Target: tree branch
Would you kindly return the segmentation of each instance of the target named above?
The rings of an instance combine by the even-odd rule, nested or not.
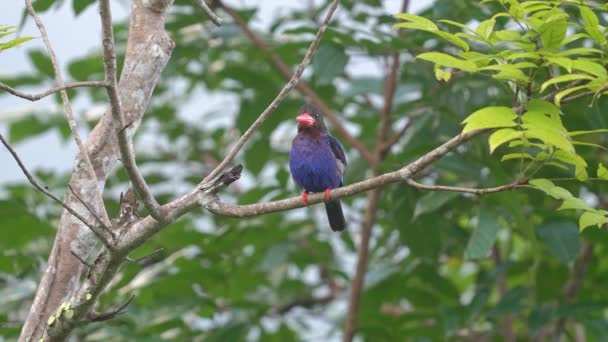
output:
[[[87,316],[88,319],[93,322],[99,322],[108,320],[112,319],[118,315],[124,313],[129,305],[135,297],[134,293],[127,301],[116,309],[107,312],[101,313],[90,312]]]
[[[58,87],[62,87],[65,89],[59,90],[68,121],[69,128],[76,143],[90,177],[98,184],[97,177],[87,151],[84,147],[79,133],[77,124],[74,118],[72,108],[68,98],[60,68],[45,27],[32,5],[31,0],[25,0],[26,6],[29,13],[34,20],[42,36],[46,48],[50,57]],[[97,185],[94,189],[99,208],[99,215],[103,218],[106,223],[106,226],[109,226],[109,218],[106,210],[101,192],[101,191]]]
[[[37,101],[45,97],[61,91],[74,88],[85,87],[106,87],[108,86],[107,82],[103,81],[85,81],[83,82],[75,82],[52,88],[44,92],[37,94],[33,94],[33,95],[21,92],[13,88],[6,84],[0,82],[0,89],[4,90],[13,95],[18,97],[32,101]]]
[[[565,300],[568,303],[572,302],[576,297],[578,290],[582,285],[587,270],[593,258],[594,244],[587,241],[583,241],[583,247],[579,257],[574,266],[571,277],[562,288],[562,292]],[[556,340],[560,340],[566,329],[567,317],[562,317],[557,320],[554,332],[554,336]]]
[[[430,185],[422,184],[417,182],[412,179],[408,179],[406,182],[410,185],[417,188],[426,190],[437,191],[442,191],[459,192],[480,195],[510,190],[522,187],[528,183],[527,179],[518,180],[510,184],[489,188],[472,188],[449,186],[434,185]]]
[[[505,315],[501,320],[503,331],[503,335],[504,341],[509,342],[515,342],[516,338],[515,334],[513,330],[513,315]],[[506,277],[506,270],[502,269],[496,276],[496,280],[500,301],[504,298],[508,291],[508,287]],[[495,243],[492,250],[492,256],[497,270],[504,266],[500,252],[497,243]]]
[[[376,160],[373,153],[363,145],[363,143],[349,133],[341,122],[337,115],[332,112],[329,107],[304,81],[300,81],[296,86],[299,92],[310,99],[323,113],[325,117],[329,120],[338,134],[343,138],[346,143],[354,148],[371,164]],[[284,62],[278,54],[271,52],[271,48],[255,33],[252,30],[236,11],[222,2],[219,2],[219,6],[229,15],[245,34],[259,50],[269,53],[269,57],[271,62],[279,71],[285,79],[291,79],[293,76],[289,66]]]
[[[194,0],[197,5],[204,11],[212,22],[218,27],[222,25],[223,21],[220,17],[215,14],[208,6],[205,1],[206,0]]]
[[[8,150],[15,160],[30,183],[38,190],[64,207],[67,211],[75,217],[93,232],[104,244],[109,249],[114,249],[110,241],[114,239],[114,235],[108,230],[103,231],[102,227],[98,227],[89,223],[86,219],[70,206],[63,202],[61,199],[39,184],[27,169],[16,152],[1,133],[0,136],[0,140]]]
[[[376,220],[377,210],[382,188],[374,188],[368,195],[368,200],[361,231],[361,240],[359,245],[355,275],[352,284],[349,299],[346,319],[343,336],[343,342],[351,342],[356,332],[358,312],[360,302],[363,290],[369,255],[369,243],[373,227]],[[400,54],[395,51],[391,56],[391,62],[386,77],[385,77],[383,107],[380,113],[380,124],[377,133],[373,167],[386,158],[390,147],[386,148],[388,133],[391,127],[390,123],[399,70]],[[403,0],[401,12],[407,12],[409,4],[409,0]],[[412,121],[409,118],[408,125]]]
[[[288,94],[297,84],[304,70],[311,60],[326,29],[332,16],[339,4],[339,0],[334,0],[331,5],[322,23],[319,28],[315,37],[311,43],[302,61],[287,83],[282,89],[276,97],[258,118],[254,122],[241,137],[225,158],[220,163],[201,183],[201,187],[205,183],[215,178],[234,158],[247,142],[262,123],[269,117]],[[224,9],[230,13],[236,13],[222,5]],[[233,18],[241,18],[234,14]]]
[[[115,46],[113,33],[111,12],[109,0],[100,0],[99,5],[99,9],[102,26],[102,38],[104,55],[103,59],[104,61],[105,81],[109,84],[107,91],[110,100],[112,116],[117,125],[115,124],[121,160],[137,194],[152,217],[159,221],[165,220],[160,210],[160,206],[154,197],[142,174],[137,166],[133,149],[132,141],[126,131],[126,127],[118,90],[116,64]]]
[[[47,267],[41,278],[33,303],[21,332],[21,340],[37,341],[45,335],[44,341],[55,340],[63,340],[75,327],[85,321],[87,313],[95,303],[99,293],[88,293],[91,298],[87,302],[87,292],[79,292],[79,287],[84,287],[84,291],[94,288],[87,278],[83,280],[81,274],[85,267],[69,253],[71,248],[87,260],[98,257],[95,263],[94,281],[101,290],[115,273],[126,255],[121,252],[98,254],[99,248],[96,237],[66,210],[63,210],[55,240],[47,263]],[[174,48],[174,44],[164,28],[165,18],[173,0],[133,0],[122,76],[119,85],[120,100],[126,122],[130,123],[127,134],[131,135],[138,127],[147,107],[153,90]],[[88,136],[85,145],[98,178],[93,180],[85,167],[84,155],[80,154],[76,156],[70,183],[86,203],[95,203],[94,187],[103,188],[107,178],[119,164],[119,150],[116,132],[117,127],[110,111],[106,112]],[[66,299],[79,308],[74,311],[73,319],[65,324],[64,317],[52,327],[47,328],[47,320]],[[69,192],[66,201],[71,207],[80,206],[80,202]],[[120,233],[124,233],[128,226],[120,227]],[[148,223],[157,222],[150,217]]]
[[[431,163],[440,158],[456,147],[487,130],[477,130],[456,136],[440,146],[431,151],[404,167],[398,170],[373,177],[369,179],[342,187],[330,190],[330,198],[335,199],[350,196],[389,184],[408,180]],[[230,217],[245,217],[254,216],[297,208],[304,207],[300,197],[295,197],[287,199],[269,202],[245,205],[235,205],[220,202],[215,192],[204,195],[200,200],[202,205],[208,210],[215,214]],[[181,207],[186,202],[186,207],[190,207],[196,199],[191,198],[191,193],[167,205],[171,216],[177,211],[176,206]],[[325,198],[323,193],[309,194],[308,201],[309,204],[323,203]]]
[[[361,232],[361,239],[358,250],[357,257],[357,262],[355,276],[352,282],[351,289],[351,294],[349,298],[348,308],[345,326],[342,341],[349,342],[353,340],[357,327],[358,310],[362,294],[368,261],[369,251],[369,243],[372,229],[376,219],[376,213],[381,192],[381,188],[376,188],[368,193],[368,200]]]

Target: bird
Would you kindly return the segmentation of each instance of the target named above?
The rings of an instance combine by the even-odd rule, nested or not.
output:
[[[289,155],[289,166],[292,177],[297,186],[303,189],[302,198],[303,205],[308,205],[307,198],[309,193],[325,192],[325,206],[330,227],[334,231],[344,231],[346,224],[342,208],[339,199],[331,200],[330,195],[330,190],[343,186],[344,182],[344,175],[347,164],[346,156],[344,148],[337,138],[330,135],[321,115],[321,110],[311,103],[306,103],[301,108],[296,118],[298,125],[298,132],[292,142],[292,146]]]

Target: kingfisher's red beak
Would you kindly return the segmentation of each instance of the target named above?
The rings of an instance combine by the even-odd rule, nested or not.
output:
[[[309,113],[305,112],[296,117],[296,121],[301,125],[306,127],[310,127],[314,125],[315,121],[315,120]]]

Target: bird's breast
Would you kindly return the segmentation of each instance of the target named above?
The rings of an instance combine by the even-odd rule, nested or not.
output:
[[[296,184],[305,190],[311,192],[321,192],[328,188],[335,188],[340,186],[340,177],[337,170],[337,164],[329,143],[326,139],[307,139],[300,137],[296,137],[293,142],[290,154],[290,170],[293,178]]]

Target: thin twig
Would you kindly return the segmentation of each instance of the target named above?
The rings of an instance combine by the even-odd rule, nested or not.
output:
[[[70,253],[84,265],[89,268],[93,268],[93,265],[92,265],[84,260],[84,259],[80,257],[77,253],[72,250],[70,250]]]
[[[215,14],[208,6],[205,1],[206,0],[195,0],[195,2],[207,15],[212,22],[218,27],[222,25],[223,21],[220,17]]]
[[[78,132],[78,127],[73,115],[71,104],[70,104],[60,68],[45,27],[32,5],[31,0],[25,0],[27,9],[30,15],[34,20],[41,34],[53,67],[58,88],[59,87],[64,87],[64,90],[59,90],[68,121],[68,125],[79,149],[82,160],[85,162],[85,166],[95,186],[95,195],[99,204],[99,211],[108,226],[110,221],[107,213],[101,192],[98,186],[99,183],[93,166],[91,162],[87,151]]]
[[[114,234],[113,233],[109,227],[105,225],[105,224],[101,219],[77,193],[70,184],[68,184],[68,188],[72,193],[78,200],[94,217],[101,226],[105,229],[115,238]]]
[[[62,201],[61,199],[39,184],[27,169],[16,152],[1,133],[0,135],[0,140],[11,154],[28,180],[34,187],[61,205],[69,212],[91,230],[104,244],[108,249],[113,250],[113,247],[109,240],[105,235],[102,229],[88,223],[86,219],[82,216],[74,209]]]
[[[326,295],[318,297],[309,297],[297,299],[289,303],[274,307],[269,310],[269,314],[274,315],[283,315],[295,308],[298,307],[310,308],[316,305],[322,304],[326,304],[330,302],[336,298],[337,293],[331,293]]]
[[[390,69],[386,78],[384,89],[384,104],[380,116],[380,122],[377,139],[376,149],[376,153],[379,159],[383,159],[388,151],[386,142],[388,138],[388,134],[390,129],[390,119],[397,82],[399,66],[399,53],[396,52],[391,55],[391,60]],[[412,120],[408,120],[409,123]]]
[[[311,60],[326,29],[332,16],[339,4],[339,0],[334,0],[327,13],[324,20],[319,28],[315,37],[309,47],[302,61],[287,83],[272,102],[247,130],[219,165],[202,181],[201,185],[217,177],[234,158],[247,142],[262,123],[269,117],[288,94],[297,84],[303,72]],[[222,5],[225,10],[226,8]]]
[[[146,261],[152,257],[153,256],[163,251],[165,249],[161,247],[159,248],[158,248],[152,252],[144,256],[137,259],[133,259],[129,257],[126,257],[126,260],[133,263],[140,265],[145,261]]]
[[[302,94],[307,97],[320,109],[323,114],[331,123],[338,135],[349,145],[358,151],[370,164],[375,162],[374,155],[363,143],[348,132],[337,115],[333,113],[327,104],[307,85],[305,81],[300,80],[296,85],[296,89]],[[290,79],[294,76],[290,68],[279,55],[271,51],[271,49],[247,24],[236,11],[222,2],[218,4],[234,21],[257,48],[269,54],[270,61],[279,71],[285,79]]]
[[[18,97],[32,101],[37,101],[45,97],[58,92],[68,89],[83,87],[106,87],[109,85],[104,81],[85,81],[83,82],[75,82],[52,88],[44,92],[37,94],[30,94],[24,93],[13,88],[6,84],[0,82],[0,89],[4,90],[13,95]]]
[[[165,220],[160,210],[160,206],[154,197],[142,174],[136,164],[132,143],[129,136],[124,128],[126,127],[118,90],[116,64],[115,46],[112,25],[112,19],[109,0],[101,0],[99,4],[99,9],[102,25],[103,48],[104,54],[103,58],[104,62],[105,80],[109,85],[107,91],[110,100],[112,117],[117,122],[116,129],[121,160],[136,192],[143,202],[145,207],[153,218],[159,221]]]
[[[404,124],[401,129],[387,140],[382,147],[381,150],[386,153],[387,152],[398,142],[399,142],[414,122],[412,118],[410,117]]]
[[[93,322],[99,322],[108,320],[112,319],[118,315],[123,313],[135,297],[135,295],[131,295],[129,299],[122,305],[116,309],[108,312],[102,313],[96,313],[92,312],[88,314],[88,319]]]
[[[500,192],[515,189],[523,186],[528,183],[528,179],[522,179],[510,184],[489,188],[472,188],[449,186],[434,185],[430,185],[422,184],[417,182],[412,179],[408,179],[407,182],[410,185],[417,188],[425,190],[438,191],[443,191],[456,192],[467,193],[479,195],[483,195],[491,193]]]

